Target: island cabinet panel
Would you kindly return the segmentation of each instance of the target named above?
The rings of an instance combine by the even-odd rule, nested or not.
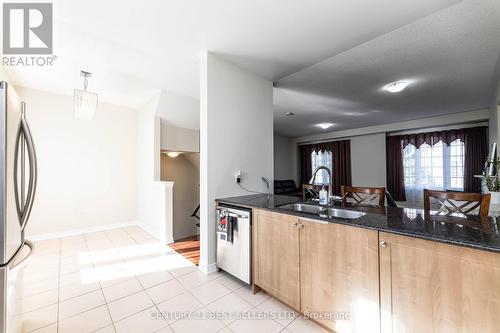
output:
[[[254,283],[266,291],[286,304],[297,310],[300,310],[299,253],[299,239],[298,218],[290,215],[282,214],[261,210],[254,210],[253,245]]]
[[[301,309],[304,314],[309,315],[318,322],[331,329],[338,332],[378,332],[380,327],[378,244],[378,231],[371,230],[330,223],[324,224],[299,220],[300,230],[301,296]]]
[[[461,332],[488,333],[499,332],[500,322],[500,254],[391,234],[380,232],[381,317],[383,333],[432,332],[436,333]]]

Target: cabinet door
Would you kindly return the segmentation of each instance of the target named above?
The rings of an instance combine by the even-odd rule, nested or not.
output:
[[[254,210],[253,249],[254,271],[254,283],[283,302],[298,310],[300,306],[299,265],[299,231],[297,226],[298,218],[290,215],[274,213],[262,210]]]
[[[338,332],[378,332],[380,327],[379,294],[378,237],[377,231],[336,224],[324,224],[300,220],[299,225],[303,225],[300,236],[301,286],[301,305],[302,312],[324,325]],[[320,318],[321,315],[327,315],[331,318]]]
[[[430,241],[384,233],[380,233],[381,246],[380,251],[382,332],[404,333],[409,332],[472,332],[477,333],[498,332],[500,308],[500,254]]]

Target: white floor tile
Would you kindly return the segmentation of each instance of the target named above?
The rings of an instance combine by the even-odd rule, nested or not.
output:
[[[168,326],[167,322],[160,317],[162,316],[158,316],[158,312],[157,308],[153,306],[136,314],[115,323],[115,326],[117,333],[135,333],[139,332],[144,333],[153,333],[167,326]]]
[[[250,311],[251,316],[249,318],[241,319],[235,321],[228,326],[230,330],[236,333],[253,333],[257,332],[276,333],[281,331],[285,328],[269,317],[264,313],[260,311],[255,311]]]
[[[185,315],[200,309],[203,308],[203,304],[190,293],[187,291],[185,292],[157,305],[160,311],[165,317],[168,323],[172,323],[180,319]]]
[[[147,273],[140,275],[137,276],[137,278],[145,289],[149,288],[161,283],[166,282],[173,279],[174,278],[171,274],[166,271],[161,271],[159,272],[153,272]]]
[[[138,292],[143,290],[142,286],[137,279],[134,278],[102,289],[106,300],[109,303],[120,298],[131,295]]]
[[[172,265],[168,270],[174,277],[178,277],[187,274],[196,270],[198,270],[197,266],[187,261],[182,260],[178,260],[180,261],[175,264],[177,265]]]
[[[92,282],[94,283],[89,283],[85,284],[79,283],[69,285],[61,287],[59,290],[60,297],[60,301],[63,301],[68,299],[86,294],[90,292],[95,291],[100,289],[100,284],[96,282]]]
[[[214,333],[224,328],[224,323],[216,319],[209,319],[210,311],[207,309],[203,309],[194,313],[193,313],[189,319],[182,319],[177,321],[170,325],[170,326],[175,333],[197,333],[201,332],[208,333]]]
[[[28,332],[40,328],[44,327],[57,322],[57,305],[56,304],[47,307],[23,314],[21,316],[23,324],[23,331]]]
[[[115,333],[115,329],[113,325],[109,325],[94,332],[92,333]]]
[[[44,292],[34,295],[26,297],[22,299],[18,300],[17,304],[16,313],[19,314],[32,311],[54,304],[58,302],[58,289],[54,289],[49,291]]]
[[[246,313],[252,309],[253,305],[244,300],[243,298],[238,295],[234,293],[231,293],[206,306],[208,309],[224,316],[220,319],[227,325],[235,320],[240,318],[241,314]]]
[[[270,296],[266,293],[262,291],[259,292],[255,294],[252,293],[251,287],[247,286],[243,286],[235,291],[236,295],[237,294],[253,305],[256,306],[262,303],[270,298]]]
[[[111,315],[113,322],[116,322],[129,316],[139,312],[153,306],[152,302],[146,293],[147,292],[142,291],[132,295],[119,299],[108,304]]]
[[[28,333],[57,333],[57,324],[53,324],[35,330]]]
[[[199,286],[203,284],[216,279],[220,277],[221,275],[216,273],[211,275],[207,275],[198,269],[190,273],[177,277],[177,280],[187,289],[191,289]]]
[[[301,316],[296,319],[289,325],[287,326],[287,330],[288,330],[293,333],[328,333],[328,331],[324,329],[310,320],[306,319],[302,316]]]
[[[192,292],[195,297],[199,299],[202,303],[206,305],[232,292],[231,290],[219,283],[215,280],[202,285],[196,288],[192,289]]]
[[[154,302],[156,304],[160,303],[182,293],[186,290],[177,280],[173,279],[164,283],[159,284],[146,290],[148,294]]]
[[[277,318],[275,320],[283,326],[287,326],[289,324],[299,316],[297,312],[273,298],[269,298],[269,299],[262,303],[258,305],[258,309],[271,314]]]
[[[217,278],[217,281],[222,284],[226,287],[233,291],[234,291],[240,288],[245,285],[245,283],[238,279],[226,273],[220,273],[220,277]]]
[[[80,313],[97,307],[106,303],[103,296],[101,290],[98,290],[93,292],[73,298],[67,300],[59,303],[59,320],[61,320]]]
[[[58,333],[83,333],[92,332],[96,330],[104,327],[108,325],[112,324],[106,305],[101,306],[65,319],[59,322]]]

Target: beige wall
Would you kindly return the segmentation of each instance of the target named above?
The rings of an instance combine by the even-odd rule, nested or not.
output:
[[[161,180],[173,182],[173,238],[176,240],[194,235],[196,234],[196,224],[198,220],[190,216],[199,204],[199,153],[189,153],[180,155],[174,159],[164,154],[161,155]]]
[[[20,96],[27,104],[27,117],[35,140],[39,171],[37,192],[32,214],[28,229],[29,236],[97,227],[113,224],[137,221],[136,186],[137,135],[136,111],[123,107],[101,103],[93,121],[75,120],[73,116],[73,98],[24,88],[18,87],[16,89]]]

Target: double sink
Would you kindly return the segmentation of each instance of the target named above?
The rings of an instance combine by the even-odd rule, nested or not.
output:
[[[299,203],[289,204],[279,207],[279,208],[289,210],[311,214],[318,215],[322,217],[331,218],[352,219],[356,219],[366,215],[366,213],[348,210],[328,207],[311,204]]]

